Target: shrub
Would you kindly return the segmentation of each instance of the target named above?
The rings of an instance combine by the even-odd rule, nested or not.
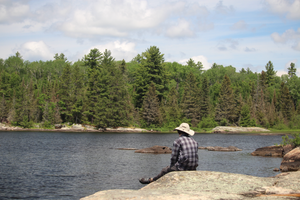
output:
[[[280,123],[273,126],[274,129],[281,130],[288,129],[288,128],[284,123],[280,122]]]
[[[292,133],[291,136],[292,134],[292,139],[288,137],[290,136],[287,135],[283,136],[282,139],[281,145],[286,146],[284,145],[291,144],[293,146],[298,147],[296,146],[300,146],[300,133]]]
[[[218,124],[213,118],[209,117],[204,117],[206,118],[202,118],[202,119],[198,124],[198,128],[213,128],[217,126],[218,126]]]

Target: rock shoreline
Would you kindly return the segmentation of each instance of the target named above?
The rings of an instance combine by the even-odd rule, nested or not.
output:
[[[270,132],[270,130],[264,128],[256,127],[239,127],[223,126],[218,126],[213,129],[212,130],[213,133],[224,133],[222,134],[231,133],[235,133],[258,132]]]
[[[56,124],[54,129],[47,129],[36,127],[38,128],[28,128],[16,127],[0,123],[0,131],[35,131],[56,132],[125,132],[123,133],[130,132],[134,132],[138,133],[143,132],[158,132],[156,131],[149,131],[145,129],[139,128],[132,128],[120,127],[116,128],[96,129],[95,127],[88,125],[77,124],[73,124],[68,126],[60,124]],[[284,135],[286,134],[276,133],[272,133],[268,130],[263,128],[255,127],[236,127],[222,126],[218,126],[213,129],[212,128],[212,133],[230,134],[232,133],[234,134],[253,133],[253,132],[260,135]]]
[[[258,177],[240,174],[206,171],[184,171],[182,172],[171,172],[158,180],[138,190],[131,190],[121,189],[101,191],[89,196],[83,198],[80,200],[93,200],[116,199],[143,199],[156,200],[191,199],[214,199],[219,200],[224,199],[238,200],[257,199],[299,199],[300,195],[300,171],[284,173],[280,174],[275,177]]]
[[[116,128],[96,129],[95,127],[88,125],[74,124],[69,126],[61,125],[55,125],[55,129],[34,128],[24,128],[20,127],[8,126],[5,124],[0,123],[0,131],[36,131],[55,132],[138,132],[136,133],[145,132],[149,132],[148,130],[139,128],[126,128],[120,127]]]

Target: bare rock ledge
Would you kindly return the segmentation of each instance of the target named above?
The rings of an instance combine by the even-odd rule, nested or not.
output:
[[[270,132],[270,130],[264,128],[256,127],[239,127],[223,126],[218,126],[213,129],[212,130],[213,133],[235,133],[252,132]]]
[[[129,190],[121,189],[101,191],[89,196],[82,198],[82,200],[95,200],[120,199],[124,200],[129,199],[166,200],[186,199],[190,200],[195,199],[207,200],[213,199],[217,200],[226,199],[234,200],[255,199],[300,199],[300,171],[284,173],[280,174],[275,177],[257,177],[239,174],[227,173],[208,171],[185,171],[183,172],[172,172],[159,179],[159,180],[148,185],[139,190]]]

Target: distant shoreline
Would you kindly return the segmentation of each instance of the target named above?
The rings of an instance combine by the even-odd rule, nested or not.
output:
[[[173,131],[151,131],[144,129],[142,129],[142,131],[135,129],[119,130],[115,129],[105,130],[94,130],[88,129],[84,130],[76,129],[42,129],[38,128],[38,129],[18,128],[8,128],[6,129],[0,128],[0,132],[29,132],[27,131],[36,132],[66,132],[90,133],[94,132],[95,133],[164,133],[162,134],[169,133],[177,133]],[[283,135],[281,136],[295,132],[300,132],[298,131],[281,131],[277,133],[278,132],[229,132],[223,133],[203,132],[197,132],[196,130],[195,134],[214,134],[243,135],[264,135],[268,136],[275,135]]]

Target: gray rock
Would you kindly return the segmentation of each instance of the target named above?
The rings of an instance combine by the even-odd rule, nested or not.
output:
[[[297,147],[285,155],[284,155],[283,159],[281,163],[280,170],[284,172],[289,171],[296,171],[300,170],[300,147]],[[299,183],[300,185],[300,182]]]
[[[250,154],[253,156],[257,156],[274,157],[282,157],[283,155],[283,147],[281,146],[266,146],[268,147],[264,147],[256,149],[255,151]]]
[[[63,126],[60,124],[55,124],[55,129],[61,129]]]
[[[239,174],[204,171],[184,171],[180,172],[172,172],[166,175],[154,182],[139,190],[129,190],[121,189],[100,191],[90,196],[81,199],[84,200],[125,199],[146,199],[153,200],[194,199],[229,199],[233,200],[244,199],[290,199],[293,195],[297,197],[296,195],[300,196],[300,186],[299,182],[300,176],[300,171],[281,174],[275,177],[257,177]]]
[[[225,147],[221,147],[217,146],[213,147],[209,146],[210,147],[198,147],[198,149],[203,149],[201,150],[205,149],[209,151],[224,151],[228,152],[237,151],[242,151],[242,149],[240,149],[234,146]]]
[[[148,148],[137,150],[136,149],[135,153],[145,153],[160,154],[168,154],[172,153],[172,149],[168,147],[164,146],[160,146],[156,145],[155,146]]]
[[[218,126],[213,129],[212,130],[213,133],[233,133],[250,132],[269,132],[270,130],[258,127],[239,127],[223,126]]]
[[[84,129],[84,127],[80,124],[74,124],[70,127],[73,129],[85,130]]]

